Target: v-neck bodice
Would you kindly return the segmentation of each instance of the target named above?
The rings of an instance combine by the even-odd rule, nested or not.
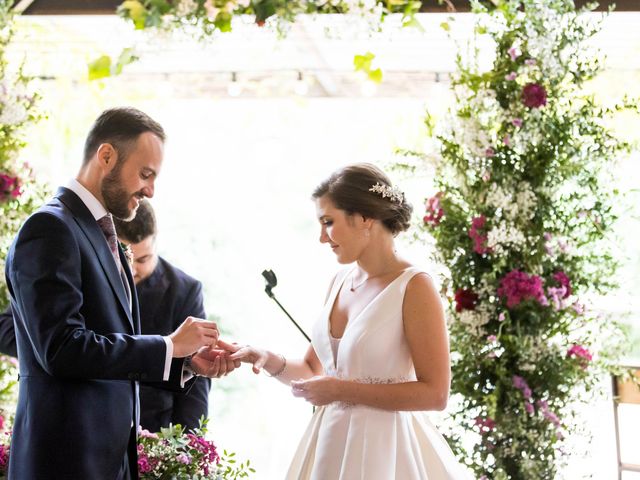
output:
[[[411,267],[404,271],[371,300],[358,314],[349,319],[340,341],[340,346],[335,359],[331,345],[330,316],[338,295],[351,269],[344,269],[337,276],[322,312],[314,327],[312,335],[312,343],[327,375],[357,380],[382,381],[406,380],[415,377],[413,365],[408,345],[404,333],[404,327],[402,319],[402,309],[406,287],[410,279],[421,270]]]

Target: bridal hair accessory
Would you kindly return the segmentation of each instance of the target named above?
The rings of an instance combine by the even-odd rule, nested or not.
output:
[[[393,202],[402,203],[404,198],[404,193],[396,186],[392,187],[378,182],[370,188],[369,191],[374,192],[382,196],[382,198],[389,198]]]

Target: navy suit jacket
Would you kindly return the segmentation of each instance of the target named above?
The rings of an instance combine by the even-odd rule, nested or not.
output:
[[[119,254],[132,295],[131,308],[119,273],[103,234],[89,210],[76,194],[62,187],[54,198],[25,221],[9,251],[6,264],[6,274],[14,320],[20,375],[18,401],[13,430],[8,478],[14,480],[53,479],[115,480],[127,452],[131,461],[137,458],[134,442],[129,442],[132,428],[138,425],[138,380],[162,383],[167,345],[160,335],[141,335],[137,300],[131,273],[121,249]],[[173,361],[170,380],[178,389],[184,361]],[[137,478],[137,471],[131,471],[132,478]]]
[[[157,265],[152,274],[136,286],[139,302],[142,333],[167,335],[174,331],[188,316],[206,318],[203,303],[202,284],[160,257]],[[140,398],[141,408],[140,425],[153,432],[172,424],[179,424],[188,429],[198,428],[200,417],[207,416],[210,379],[203,377],[197,377],[187,394],[165,391],[150,386],[140,385]],[[0,326],[0,342],[2,330]]]

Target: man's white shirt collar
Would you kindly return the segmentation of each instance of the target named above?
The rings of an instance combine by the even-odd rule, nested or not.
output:
[[[88,209],[89,209],[95,220],[97,220],[108,214],[108,212],[105,207],[101,204],[95,196],[79,182],[75,179],[71,179],[66,187],[68,188],[78,195]]]

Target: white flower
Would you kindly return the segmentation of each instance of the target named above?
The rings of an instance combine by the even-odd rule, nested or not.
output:
[[[502,221],[492,228],[487,235],[487,245],[495,254],[500,255],[504,254],[507,249],[518,250],[526,243],[526,236],[514,225],[505,221]]]
[[[27,112],[26,108],[22,105],[18,103],[12,102],[14,103],[6,103],[1,106],[2,110],[0,113],[0,124],[5,125],[16,125],[21,123],[25,121],[27,117]]]
[[[494,184],[490,189],[487,195],[486,201],[487,205],[499,210],[504,217],[515,222],[519,217],[524,223],[532,218],[535,212],[535,208],[537,199],[535,194],[527,182],[520,182],[516,187],[512,189]]]
[[[197,10],[198,4],[195,0],[180,0],[176,8],[176,15],[181,16],[185,16],[189,15],[193,13]]]

